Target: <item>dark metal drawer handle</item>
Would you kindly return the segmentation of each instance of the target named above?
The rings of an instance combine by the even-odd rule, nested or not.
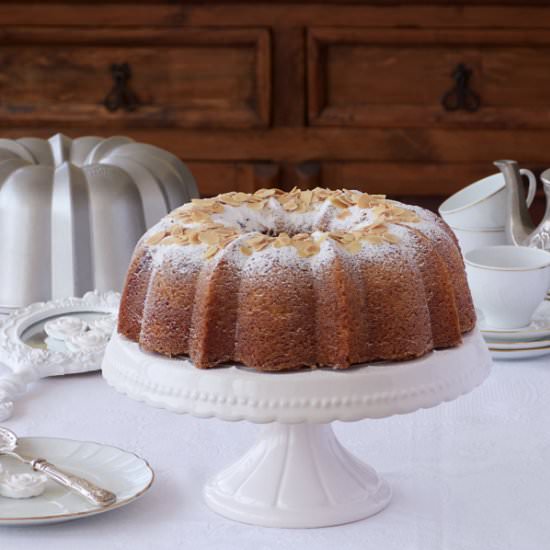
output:
[[[135,111],[139,105],[139,100],[135,93],[130,89],[129,82],[132,75],[130,66],[127,62],[120,64],[112,64],[110,70],[114,83],[113,87],[103,101],[104,105],[109,112],[114,112],[119,109],[123,109],[128,112]]]
[[[481,104],[481,98],[469,87],[469,83],[472,72],[466,65],[460,63],[455,68],[451,75],[455,82],[453,88],[444,94],[441,100],[441,104],[446,111],[451,111],[464,110],[470,112],[476,112],[479,108]]]

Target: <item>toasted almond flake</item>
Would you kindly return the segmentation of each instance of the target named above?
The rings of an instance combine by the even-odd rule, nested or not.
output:
[[[298,255],[301,257],[310,257],[315,255],[319,253],[320,249],[318,245],[313,244],[309,246],[297,248]]]
[[[247,244],[252,246],[253,245],[259,244],[268,241],[269,237],[265,235],[261,234],[258,234],[248,239]]]
[[[275,189],[267,189],[263,188],[258,190],[253,194],[258,197],[263,198],[267,198],[276,195],[279,190]]]
[[[297,209],[298,208],[298,204],[296,200],[293,199],[288,201],[283,204],[283,208],[287,211],[293,211]]]
[[[159,244],[167,235],[166,231],[163,231],[156,233],[147,239],[146,244],[153,246]]]
[[[357,199],[356,203],[358,207],[363,208],[369,208],[378,204],[383,204],[383,195],[370,195],[366,193],[360,195]]]
[[[313,195],[314,199],[316,202],[325,200],[330,196],[331,192],[330,190],[318,187],[313,190]]]
[[[209,222],[211,221],[210,215],[208,213],[201,211],[196,210],[192,212],[191,216],[191,220],[198,223]]]
[[[190,231],[189,233],[188,231],[189,240],[191,244],[200,244],[199,233],[198,231]]]
[[[250,195],[246,193],[240,192],[238,192],[233,195],[233,199],[238,202],[241,203],[245,202],[249,199]]]
[[[167,236],[159,243],[162,245],[175,245],[186,244],[188,240],[178,236]]]
[[[362,245],[360,241],[353,241],[343,246],[349,253],[354,254],[358,253],[362,248]]]
[[[343,211],[339,213],[336,217],[338,219],[342,220],[350,216],[351,214],[352,213],[348,210],[343,210]]]
[[[340,197],[334,196],[333,196],[329,198],[329,202],[338,208],[347,208],[348,206],[347,204],[340,199]]]
[[[229,236],[222,239],[218,244],[221,248],[225,248],[227,246],[232,242],[238,238],[238,235],[232,235],[234,236]]]
[[[355,201],[352,201],[348,192],[343,192],[337,196],[338,200],[345,204],[348,207],[353,205]]]
[[[313,197],[313,192],[310,190],[306,190],[301,192],[301,200],[306,207],[309,207],[312,201]]]
[[[177,235],[181,235],[185,234],[185,228],[182,226],[178,224],[174,224],[168,229],[168,233],[175,236]]]
[[[259,201],[257,202],[252,202],[248,204],[249,207],[254,210],[261,210],[265,207],[266,203],[266,201]]]
[[[213,230],[204,231],[199,234],[199,238],[200,242],[212,245],[218,244],[220,240],[220,235],[215,229]]]
[[[283,232],[277,237],[273,243],[274,248],[279,248],[290,245],[292,241],[288,234]]]
[[[396,244],[400,242],[400,239],[396,236],[390,233],[385,233],[383,236],[384,240],[392,244]]]
[[[247,256],[251,256],[252,254],[252,250],[250,247],[242,245],[240,248],[241,253],[242,253]]]
[[[376,235],[366,235],[363,239],[372,244],[381,244],[384,242],[384,238],[382,236]]]
[[[220,249],[216,246],[209,246],[206,250],[203,256],[204,259],[208,259],[212,257],[217,254]]]
[[[266,242],[258,243],[253,245],[253,249],[256,251],[260,251],[267,247],[270,244],[269,241],[264,241]]]

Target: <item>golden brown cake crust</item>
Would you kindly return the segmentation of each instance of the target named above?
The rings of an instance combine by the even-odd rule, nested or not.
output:
[[[137,247],[129,269],[120,307],[118,331],[145,350],[171,356],[188,355],[198,368],[207,368],[234,362],[265,371],[323,367],[344,368],[367,362],[403,360],[421,356],[434,349],[460,345],[463,334],[475,327],[475,314],[465,275],[463,261],[455,237],[445,223],[431,212],[355,191],[296,190],[289,193],[263,189],[254,194],[231,193],[207,200],[195,200],[171,213],[144,236]]]

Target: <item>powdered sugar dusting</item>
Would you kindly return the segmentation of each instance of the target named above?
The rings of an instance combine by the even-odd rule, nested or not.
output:
[[[273,263],[308,265],[315,271],[329,264],[337,254],[349,265],[365,262],[385,262],[396,257],[412,261],[417,244],[406,227],[395,223],[387,222],[388,230],[399,239],[400,243],[379,242],[372,244],[365,239],[360,250],[354,253],[347,251],[344,246],[328,238],[319,228],[325,231],[347,232],[362,229],[370,225],[375,219],[372,208],[362,208],[356,205],[350,206],[342,216],[343,210],[333,205],[328,199],[311,205],[307,212],[287,212],[275,198],[271,197],[260,211],[245,204],[234,206],[225,205],[223,212],[212,214],[212,222],[234,229],[242,234],[214,257],[216,262],[222,259],[233,262],[246,272],[256,272],[269,270]],[[209,246],[201,244],[173,244],[151,245],[153,269],[157,270],[168,263],[176,268],[199,269],[205,261],[204,256]],[[291,234],[308,233],[319,246],[318,253],[305,257],[300,256],[297,249],[292,246],[275,247],[268,246],[261,250],[255,250],[250,257],[242,253],[241,248],[248,238],[256,234],[276,235],[283,231]],[[395,201],[388,201],[393,205],[416,213],[420,221],[414,222],[404,222],[403,225],[413,227],[429,238],[449,240],[448,235],[434,214],[419,207],[408,205]],[[145,234],[140,243],[144,242],[152,235],[161,231],[168,231],[175,225],[200,229],[201,223],[184,223],[169,215],[159,222]]]

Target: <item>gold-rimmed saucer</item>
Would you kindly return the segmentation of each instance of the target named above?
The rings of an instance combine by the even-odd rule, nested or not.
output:
[[[489,348],[491,355],[495,360],[520,360],[536,358],[550,354],[550,345],[545,346],[528,348],[506,349],[497,349],[490,347]]]
[[[478,325],[483,336],[487,340],[503,342],[532,341],[537,340],[550,339],[550,301],[544,300],[538,307],[533,317],[532,322],[528,326],[515,329],[502,329],[489,326],[485,323],[482,313],[478,310]]]
[[[500,350],[518,350],[539,349],[547,347],[550,347],[550,339],[530,340],[499,341],[490,339],[485,337],[487,344],[491,349]]]
[[[102,508],[95,506],[69,489],[53,482],[49,481],[43,494],[37,497],[25,499],[13,499],[0,497],[0,526],[16,526],[64,522],[109,511],[131,503],[145,493],[153,483],[154,473],[146,461],[134,454],[114,447],[97,443],[55,438],[34,437],[21,439],[17,449],[24,455],[45,457],[63,470],[84,477],[117,494],[117,501],[110,506]],[[2,465],[14,473],[27,471],[29,467],[9,457],[1,457]]]

